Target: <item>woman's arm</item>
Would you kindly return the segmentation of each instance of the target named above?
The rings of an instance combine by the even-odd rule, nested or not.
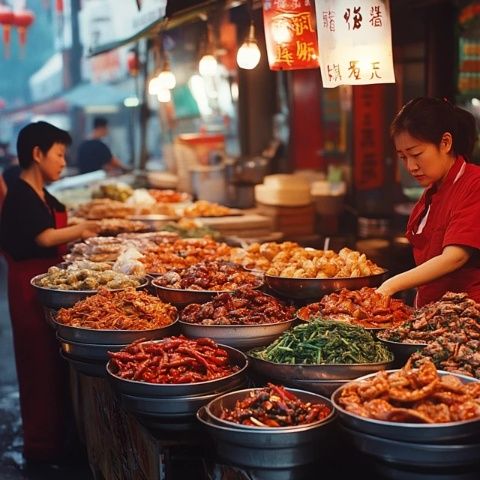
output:
[[[94,221],[86,221],[75,225],[57,229],[55,228],[49,228],[41,232],[35,239],[37,244],[42,247],[51,247],[81,239],[85,239],[96,235],[100,227],[98,222]]]
[[[455,245],[449,245],[444,248],[441,254],[414,268],[390,278],[383,283],[377,290],[380,293],[391,296],[398,292],[423,285],[454,271],[459,269],[468,261],[472,254],[472,249],[463,246]]]

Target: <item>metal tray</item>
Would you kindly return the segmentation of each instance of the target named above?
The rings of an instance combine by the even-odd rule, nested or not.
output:
[[[146,340],[159,339],[173,334],[176,328],[177,317],[171,324],[161,328],[146,330],[109,330],[91,329],[71,326],[62,324],[53,320],[59,336],[64,340],[70,342],[86,343],[90,344],[119,345],[124,346],[142,338]]]
[[[72,356],[81,361],[102,361],[106,363],[109,359],[108,351],[118,351],[127,345],[94,344],[68,341],[60,336],[57,331],[56,339],[60,342],[62,351],[70,356]]]
[[[245,379],[245,372],[248,366],[248,360],[245,354],[238,350],[228,346],[219,344],[220,347],[226,350],[232,363],[239,366],[239,370],[225,377],[205,382],[198,382],[186,384],[158,384],[131,380],[122,378],[118,376],[112,371],[110,361],[107,365],[107,373],[115,388],[119,393],[136,396],[156,397],[177,396],[185,396],[206,394],[236,386],[242,383]]]
[[[208,414],[205,407],[201,407],[197,413],[197,418],[208,432],[214,439],[218,456],[227,461],[237,465],[253,468],[278,470],[295,467],[311,463],[319,459],[320,454],[325,446],[329,445],[333,436],[334,418],[313,427],[307,426],[302,429],[287,432],[276,429],[252,431],[216,424]]]
[[[418,443],[407,441],[402,442],[367,434],[359,431],[342,426],[341,428],[352,442],[354,446],[364,454],[372,456],[385,462],[415,467],[434,468],[456,467],[475,464],[480,464],[479,451],[480,453],[480,438],[477,437],[476,441],[472,443],[438,444]]]
[[[273,430],[272,427],[264,427],[243,425],[221,419],[220,416],[223,409],[233,409],[238,401],[248,398],[250,392],[261,390],[261,388],[249,388],[223,394],[212,400],[205,406],[207,414],[214,423],[227,427],[256,432],[261,431],[267,433]],[[320,395],[302,390],[287,388],[288,391],[294,394],[301,400],[305,402],[325,404],[331,408],[331,413],[325,418],[307,425],[303,425],[284,427],[277,427],[273,428],[276,432],[289,432],[299,430],[303,430],[307,427],[314,428],[324,423],[328,423],[335,415],[335,410],[331,401],[325,397]]]
[[[33,277],[30,282],[33,287],[35,288],[39,302],[45,307],[51,308],[57,310],[61,308],[70,308],[77,302],[83,299],[96,294],[98,290],[68,290],[52,289],[38,286],[36,283],[39,279],[43,278],[48,273],[44,273]],[[140,289],[145,288],[148,284],[148,279],[146,279],[135,289]],[[121,291],[124,289],[113,289],[110,291]]]
[[[92,361],[90,362],[78,359],[60,350],[60,356],[65,360],[76,370],[80,373],[90,376],[103,378],[107,376],[106,369],[106,362],[96,362]]]
[[[435,444],[473,437],[479,434],[480,428],[480,417],[471,420],[455,422],[432,424],[409,423],[384,421],[367,418],[359,416],[347,411],[338,403],[338,399],[343,389],[349,386],[350,382],[345,385],[337,389],[331,396],[332,402],[336,409],[341,423],[348,428],[353,429],[371,435],[399,441],[428,444],[428,443]],[[439,371],[439,376],[451,375],[459,378],[464,382],[478,382],[479,380],[462,375],[443,371]],[[359,382],[372,377],[376,374],[371,374],[357,379],[355,382]],[[399,370],[388,370],[387,373],[397,372]]]
[[[325,279],[313,278],[294,278],[274,276],[266,274],[264,276],[265,282],[267,286],[279,294],[287,298],[296,299],[318,299],[325,295],[344,288],[351,290],[357,290],[363,287],[376,287],[382,284],[387,277],[388,271],[386,270],[379,274],[369,276],[345,278],[329,278]]]
[[[250,364],[253,370],[266,377],[275,379],[280,381],[299,380],[337,380],[354,379],[380,370],[384,370],[390,367],[392,362],[371,363],[357,364],[327,364],[323,365],[305,364],[283,364],[271,362],[254,357],[251,352],[247,352]]]
[[[251,325],[207,325],[195,324],[179,321],[182,330],[185,335],[192,338],[197,338],[206,337],[211,338],[218,343],[245,350],[256,347],[267,345],[277,338],[280,334],[289,328],[295,320],[293,317],[291,320],[269,324]]]

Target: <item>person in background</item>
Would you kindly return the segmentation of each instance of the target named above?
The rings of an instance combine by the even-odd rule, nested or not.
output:
[[[58,354],[58,345],[53,331],[45,321],[43,310],[30,283],[31,278],[47,271],[50,266],[60,263],[67,243],[94,236],[98,228],[97,222],[87,221],[68,227],[65,207],[44,189],[46,184],[58,180],[66,164],[65,155],[67,147],[72,142],[69,133],[45,122],[28,123],[19,133],[17,141],[17,151],[21,174],[8,190],[0,216],[0,245],[7,260],[8,270],[8,296],[20,397],[20,403],[24,436],[24,456],[27,461],[53,463],[61,459],[69,445],[68,438],[75,439],[68,399],[68,378],[65,363]]]
[[[0,176],[0,210],[2,206],[7,193],[8,187],[12,185],[20,175],[20,167],[18,163],[18,159],[14,155],[10,154],[8,147],[8,143],[4,142],[0,142],[0,165],[3,169],[2,173]]]
[[[80,175],[81,174],[103,169],[109,172],[117,170],[124,171],[129,170],[118,158],[113,155],[110,148],[101,140],[109,134],[108,122],[106,118],[100,117],[95,117],[93,123],[93,130],[90,138],[84,141],[79,145],[77,157],[77,164]]]
[[[475,301],[480,302],[480,167],[469,162],[477,138],[475,119],[471,113],[452,104],[444,99],[421,97],[408,102],[400,111],[392,122],[391,133],[397,154],[409,172],[425,190],[413,209],[408,221],[406,235],[412,246],[416,267],[388,279],[378,288],[378,292],[389,295],[412,288],[417,288],[416,304],[417,308],[439,299],[448,291],[465,292]]]

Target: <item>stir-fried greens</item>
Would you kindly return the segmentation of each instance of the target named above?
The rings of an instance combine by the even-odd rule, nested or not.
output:
[[[291,364],[343,364],[366,363],[378,363],[392,361],[394,356],[384,345],[376,341],[370,333],[361,327],[335,321],[317,319],[311,322],[297,326],[285,332],[276,340],[265,348],[252,350],[251,354],[258,358],[276,363]]]

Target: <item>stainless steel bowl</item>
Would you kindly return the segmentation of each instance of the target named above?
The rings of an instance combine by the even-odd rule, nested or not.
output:
[[[232,294],[235,290],[221,290],[217,291],[213,290],[201,290],[179,289],[165,287],[158,284],[158,279],[155,279],[150,283],[155,290],[156,295],[163,301],[179,307],[183,307],[189,304],[195,303],[200,304],[211,301],[217,294],[228,293]],[[258,289],[263,285],[263,282],[259,281],[258,284],[253,288]]]
[[[393,342],[393,341],[381,339],[381,335],[377,336],[378,340],[382,342],[394,355],[394,368],[401,368],[407,361],[410,356],[415,352],[423,350],[427,345],[426,343],[417,343],[419,344],[409,343]]]
[[[331,442],[333,434],[334,417],[313,427],[309,426],[287,432],[274,429],[253,431],[220,425],[214,422],[208,413],[205,407],[201,407],[197,413],[197,418],[214,440],[218,457],[234,464],[251,468],[279,470],[293,468],[315,462],[319,459],[320,454]]]
[[[65,360],[76,370],[80,373],[88,376],[99,377],[101,378],[106,377],[106,362],[102,362],[88,361],[81,359],[79,359],[64,352],[65,351],[60,350],[60,356]]]
[[[480,417],[475,419],[465,421],[431,424],[427,424],[396,422],[383,421],[362,417],[347,411],[339,404],[338,400],[344,388],[348,388],[350,382],[345,385],[337,389],[332,395],[332,401],[337,411],[341,423],[347,427],[367,434],[394,440],[417,443],[436,444],[443,442],[449,442],[470,437],[478,436],[480,429]],[[451,375],[459,378],[464,382],[478,382],[479,380],[466,376],[443,371],[439,371],[439,376]],[[357,379],[355,382],[360,382],[376,375],[372,374]],[[399,372],[397,370],[388,370],[387,373]]]
[[[289,379],[290,380],[285,380],[283,384],[286,386],[296,388],[307,391],[319,394],[325,396],[329,398],[336,389],[352,380],[311,380]]]
[[[62,351],[70,356],[72,356],[81,361],[102,361],[106,364],[109,359],[108,351],[118,351],[127,345],[96,344],[84,343],[68,341],[60,336],[58,331],[56,337],[60,344]]]
[[[371,456],[385,462],[412,467],[437,468],[457,467],[476,464],[479,464],[480,441],[479,437],[475,442],[462,443],[460,442],[445,444],[416,443],[408,441],[399,441],[368,434],[352,429],[342,427],[342,429],[355,447],[363,453]]]
[[[121,402],[126,408],[134,413],[142,415],[159,416],[190,415],[194,416],[200,407],[207,404],[215,398],[233,389],[242,388],[246,382],[244,382],[236,386],[231,387],[226,390],[217,391],[204,395],[198,395],[167,397],[151,397],[127,395],[122,393],[119,394]]]
[[[323,404],[331,408],[330,414],[323,419],[306,425],[302,425],[285,427],[268,427],[250,426],[236,423],[221,419],[221,414],[224,409],[233,410],[237,402],[247,398],[251,392],[255,392],[261,390],[261,388],[249,388],[242,390],[238,390],[234,392],[226,393],[210,401],[205,407],[208,415],[210,416],[214,423],[227,427],[256,432],[261,431],[269,433],[272,429],[279,432],[289,432],[297,430],[302,430],[306,427],[314,428],[323,423],[328,422],[335,416],[335,410],[330,400],[320,395],[310,392],[302,390],[287,388],[286,390],[294,394],[303,402],[318,403]]]
[[[279,294],[287,298],[298,299],[318,299],[325,295],[345,288],[351,290],[357,290],[363,287],[378,287],[387,277],[387,273],[386,269],[383,273],[369,276],[345,278],[328,278],[324,279],[314,278],[294,278],[274,276],[266,274],[264,276],[265,282],[267,286]]]
[[[79,301],[96,294],[99,290],[66,290],[54,289],[38,286],[37,283],[40,279],[47,275],[46,273],[35,276],[31,279],[30,283],[35,288],[39,302],[45,307],[57,310],[61,308],[69,308]],[[148,284],[148,280],[143,280],[140,285],[135,288],[140,289],[145,288]],[[121,291],[125,289],[113,289],[110,291]]]
[[[353,364],[284,364],[276,363],[260,359],[247,352],[250,364],[253,370],[266,377],[275,379],[282,382],[292,380],[335,380],[354,379],[379,370],[384,370],[390,367],[392,362]]]
[[[121,345],[122,347],[140,339],[148,340],[157,339],[172,335],[176,329],[177,317],[172,323],[164,327],[147,330],[109,330],[91,329],[71,326],[62,324],[53,320],[59,336],[65,341],[82,343],[116,345]]]
[[[248,360],[245,354],[238,350],[225,345],[218,345],[227,351],[230,361],[234,364],[240,367],[238,371],[227,376],[209,381],[184,384],[158,384],[131,380],[122,378],[116,375],[112,368],[110,360],[107,365],[107,373],[115,388],[119,393],[136,396],[156,397],[177,396],[185,396],[207,394],[237,386],[241,384],[245,381],[245,372],[248,366]]]
[[[293,317],[291,320],[269,324],[249,325],[206,325],[196,324],[180,321],[179,323],[184,334],[189,337],[194,338],[208,337],[213,339],[218,343],[228,345],[235,348],[246,349],[267,345],[277,338],[283,332],[289,328],[295,320]]]

